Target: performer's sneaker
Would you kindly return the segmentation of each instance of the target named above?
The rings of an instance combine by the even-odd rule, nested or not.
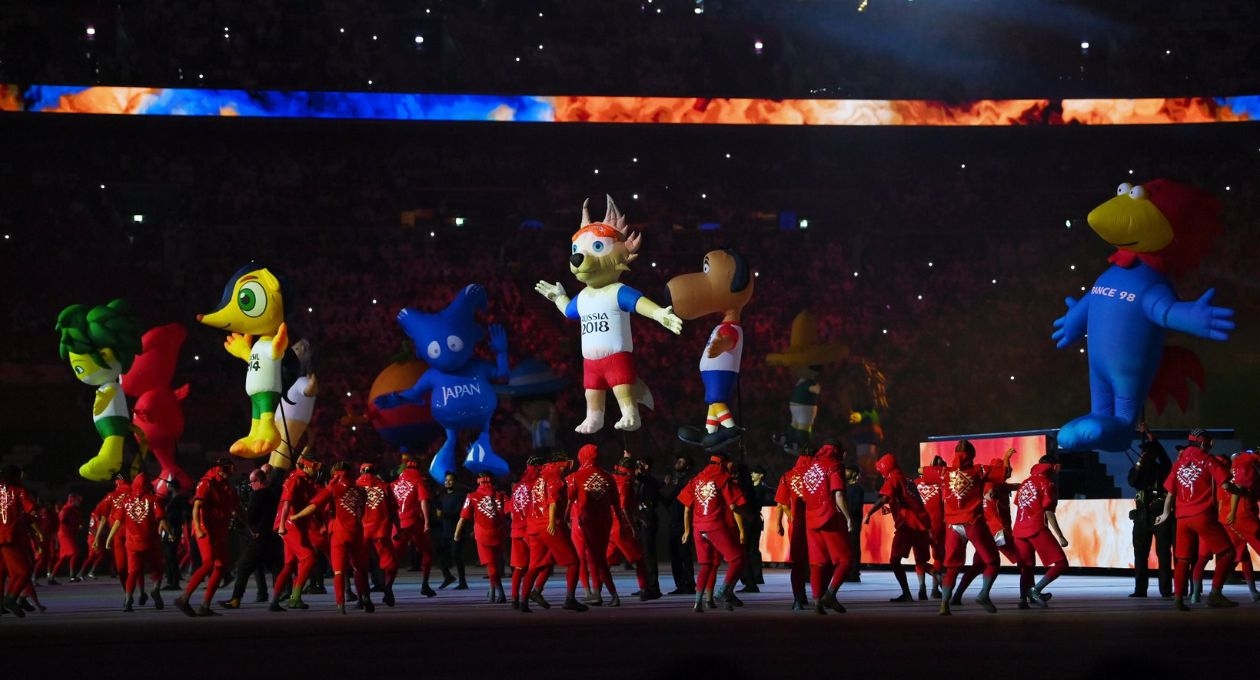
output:
[[[160,588],[155,586],[151,592],[151,597],[153,601],[153,605],[156,610],[164,610],[164,601],[160,593]]]
[[[24,618],[25,613],[20,606],[15,597],[5,597],[3,600],[3,608],[12,613],[19,618]]]
[[[918,601],[926,601],[929,599],[927,593],[926,588],[921,588],[918,592]]]
[[[839,613],[845,613],[847,611],[843,605],[838,602],[835,590],[826,590],[822,599],[824,605]]]
[[[69,580],[70,583],[75,583],[80,582],[84,579],[76,575],[72,575]]]
[[[436,597],[436,592],[427,584],[423,584],[421,590],[421,594],[426,597]]]
[[[646,601],[658,599],[662,598],[662,593],[657,589],[646,589],[639,592],[638,596],[640,601]]]
[[[579,612],[586,612],[589,608],[574,597],[567,597],[563,605],[563,609]]]
[[[196,618],[197,614],[188,603],[185,597],[181,595],[174,600],[174,606],[187,616]]]
[[[523,613],[533,613],[529,606],[529,602],[528,598],[523,600],[515,601],[513,602],[518,602],[518,606],[512,607],[515,609]]]
[[[1179,611],[1190,611],[1190,609],[1185,603],[1184,599],[1181,597],[1175,597],[1174,604],[1175,608]]]
[[[470,585],[465,581],[460,581],[452,590],[468,590]]]
[[[807,602],[799,597],[794,597],[792,607],[792,611],[804,611],[807,607]]]
[[[931,592],[931,599],[941,599],[942,595],[941,591],[939,587],[934,586]]]
[[[507,602],[504,592],[500,590],[497,593],[493,601],[494,604],[503,604]]]
[[[939,615],[944,616],[951,616],[950,602],[948,600],[942,599],[939,609]]]
[[[32,605],[26,597],[18,598],[18,605],[23,611],[28,612],[34,612],[36,609],[36,607]]]
[[[510,602],[510,607],[514,610],[519,610],[521,605],[521,600],[513,598]]]
[[[1047,606],[1046,600],[1038,590],[1034,587],[1029,589],[1026,595],[1028,603],[1035,606],[1043,608]]]
[[[738,590],[738,592],[743,593],[759,593],[760,591],[759,587],[755,585],[746,585]]]
[[[1210,592],[1207,598],[1207,606],[1214,608],[1222,608],[1237,607],[1239,603],[1225,597],[1222,593],[1216,592]]]
[[[619,596],[613,595],[607,605],[609,607],[620,607],[620,601]]]
[[[258,593],[254,601],[256,603],[266,603],[270,601],[270,598],[268,594],[264,592],[265,593]]]
[[[391,584],[385,587],[382,597],[382,603],[391,608],[395,605],[395,598]]]
[[[290,600],[288,609],[292,610],[296,609],[299,610],[305,610],[309,609],[309,605],[301,600]]]
[[[148,593],[141,589],[138,600],[138,604],[142,606],[148,602]]]
[[[196,617],[215,617],[222,615],[214,611],[206,604],[202,604],[196,611]]]
[[[824,605],[823,600],[824,599],[820,598],[815,601],[814,610],[815,614],[820,615],[827,615],[826,607]]]
[[[915,600],[908,591],[897,597],[888,599],[890,602],[901,603],[908,602],[912,602]]]
[[[286,611],[278,602],[273,600],[269,603],[268,610],[270,612],[282,612]]]
[[[344,615],[346,614],[346,608],[344,604],[336,605],[336,613]]]
[[[1147,594],[1139,592],[1133,592],[1128,595],[1129,598],[1147,598]]]
[[[704,599],[702,594],[697,594],[694,605],[693,610],[696,613],[704,613],[705,606],[704,605]]]
[[[375,605],[370,599],[364,598],[361,602],[366,613],[374,613],[376,609]]]
[[[996,613],[997,609],[990,599],[987,595],[983,595],[976,598],[975,602],[990,613]]]
[[[601,594],[592,594],[582,600],[582,603],[589,606],[602,606],[604,602]]]
[[[528,594],[528,600],[533,602],[543,609],[549,609],[551,605],[549,603],[544,597],[542,593],[539,590],[535,589]],[[522,601],[522,606],[525,606],[525,601]]]
[[[1022,599],[1018,602],[1017,608],[1021,610],[1027,610],[1031,608],[1026,598]]]
[[[133,603],[133,599],[129,594],[124,601],[123,612],[134,612]]]
[[[443,582],[440,584],[439,589],[444,589],[456,582],[456,578],[450,574],[445,574],[444,577]]]
[[[239,600],[233,599],[221,601],[220,600],[219,604],[221,608],[228,609],[240,609],[240,604]]]
[[[1252,602],[1260,602],[1260,591],[1252,590],[1250,595]]]

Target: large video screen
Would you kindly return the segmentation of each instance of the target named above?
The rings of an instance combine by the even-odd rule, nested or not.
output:
[[[1260,121],[1260,96],[1117,99],[1034,99],[951,102],[928,100],[787,99],[545,95],[534,96],[416,93],[280,91],[141,87],[0,84],[0,112],[181,116],[219,116],[383,120],[566,123],[873,126],[1003,126],[1192,124]]]

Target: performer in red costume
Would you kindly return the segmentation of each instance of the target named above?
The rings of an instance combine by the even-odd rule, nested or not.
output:
[[[885,478],[879,496],[866,515],[865,523],[869,524],[871,517],[880,509],[892,513],[894,525],[894,536],[890,549],[889,564],[902,591],[901,595],[889,601],[896,602],[913,602],[902,560],[913,552],[918,583],[918,600],[927,601],[926,574],[930,561],[930,519],[917,492],[911,482],[901,471],[893,454],[886,453],[876,461],[875,468]]]
[[[789,542],[790,580],[793,596],[793,611],[805,610],[809,605],[805,589],[809,574],[809,563],[808,542],[804,517],[803,483],[801,477],[804,472],[813,462],[812,456],[798,456],[793,467],[783,474],[777,487],[775,500],[778,508],[777,526],[779,535],[784,537],[785,531],[783,525],[784,517],[788,519],[789,525],[786,533]]]
[[[580,448],[578,455],[579,469],[567,478],[577,537],[576,547],[579,555],[584,555],[591,575],[592,594],[584,603],[603,606],[602,591],[606,586],[610,595],[609,606],[620,607],[620,600],[610,572],[607,555],[615,519],[621,525],[628,525],[619,498],[617,485],[612,476],[597,466],[598,448],[591,443]]]
[[[467,495],[454,534],[454,541],[461,541],[463,526],[471,519],[480,564],[486,567],[490,585],[489,602],[494,603],[505,603],[506,599],[503,589],[500,568],[507,529],[506,520],[507,495],[494,487],[492,472],[483,469],[477,476],[477,488]]]
[[[110,525],[109,518],[113,516],[115,512],[121,509],[130,493],[130,486],[123,474],[118,473],[113,476],[115,488],[104,497],[93,510],[93,514],[101,518],[92,540],[94,545],[103,551],[111,551],[117,574],[121,586],[125,587],[127,558],[125,543],[125,532],[119,532],[112,541],[101,545],[100,539],[107,532]]]
[[[430,532],[430,504],[432,493],[427,486],[418,461],[414,458],[407,460],[401,475],[390,486],[396,503],[399,528],[393,539],[396,560],[403,559],[408,544],[412,545],[419,555],[421,563],[422,583],[421,593],[426,597],[433,597],[437,594],[429,585],[433,554],[433,544]]]
[[[531,490],[541,471],[542,459],[537,456],[531,456],[527,461],[525,469],[520,479],[513,487],[505,508],[511,519],[510,539],[511,547],[509,562],[513,570],[511,603],[512,609],[519,609],[522,603],[529,594],[530,584],[525,583],[525,592],[522,592],[522,583],[530,567],[530,554],[526,531],[528,510],[531,503]]]
[[[746,502],[741,490],[726,469],[728,458],[725,453],[717,452],[711,455],[709,462],[679,493],[677,500],[684,508],[682,544],[687,544],[694,527],[696,535],[695,547],[700,567],[694,611],[701,614],[704,610],[704,599],[707,592],[711,601],[721,597],[728,611],[733,611],[738,602],[732,587],[743,566],[745,534],[742,515],[736,510]],[[715,590],[719,559],[725,559],[729,565],[721,586]]]
[[[532,600],[544,608],[550,608],[541,594],[553,563],[566,568],[566,596],[563,608],[580,612],[587,611],[588,607],[577,600],[575,594],[579,576],[579,560],[570,539],[570,533],[564,525],[566,502],[565,484],[563,476],[569,465],[568,457],[559,452],[542,468],[541,473],[531,486],[526,529],[530,553],[530,567],[525,583],[534,585],[529,597],[521,601],[519,611],[526,613],[531,612],[527,601]]]
[[[375,610],[367,580],[367,548],[364,539],[362,522],[367,494],[364,488],[353,484],[349,478],[350,463],[339,461],[331,467],[332,477],[327,486],[317,492],[308,505],[291,516],[296,521],[317,512],[323,505],[332,503],[333,515],[329,523],[331,528],[331,561],[334,573],[334,588],[337,613],[346,614],[346,571],[353,567],[356,590],[365,611],[372,614]]]
[[[1049,475],[1058,471],[1058,459],[1052,455],[1045,455],[1030,470],[1030,476],[1018,486],[1015,502],[1016,508],[1013,530],[1016,548],[1019,553],[1021,608],[1027,607],[1026,602],[1043,607],[1047,604],[1041,592],[1069,567],[1068,559],[1062,548],[1069,545],[1059,526],[1055,510],[1057,506],[1057,490]],[[1048,569],[1042,579],[1033,585],[1035,560],[1037,556]]]
[[[69,582],[78,582],[82,580],[75,569],[75,564],[83,554],[80,546],[79,535],[84,527],[82,508],[82,496],[76,493],[70,493],[58,516],[59,523],[57,531],[58,557],[48,574],[50,581],[60,572],[62,566],[66,566],[70,577]]]
[[[1260,490],[1260,456],[1251,449],[1235,454],[1231,462],[1231,480],[1238,492],[1231,492],[1221,487],[1229,498],[1221,500],[1220,519],[1232,539],[1236,555],[1236,561],[1240,565],[1253,602],[1260,602],[1260,592],[1256,587],[1254,572],[1247,547],[1260,554],[1260,515],[1257,511],[1257,494]]]
[[[572,474],[574,470],[572,461],[566,461],[566,465],[562,471],[565,482],[565,500],[564,510],[565,524],[568,528],[570,541],[574,547],[578,560],[578,567],[579,581],[583,589],[584,595],[582,602],[586,604],[593,604],[593,599],[596,595],[592,591],[592,583],[591,566],[586,553],[584,540],[577,517],[577,504],[573,502],[577,495],[577,490],[574,486],[575,480]]]
[[[635,493],[635,475],[636,463],[632,457],[627,455],[619,461],[612,474],[617,493],[618,510],[613,514],[613,520],[606,557],[606,563],[611,565],[623,560],[634,565],[639,589],[638,594],[641,602],[658,599],[662,596],[658,588],[649,586],[647,567],[645,563],[642,547],[636,535],[634,518],[638,507],[638,500]]]
[[[975,448],[968,440],[962,440],[956,445],[954,466],[948,467],[928,467],[923,472],[924,481],[943,485],[945,521],[948,526],[945,539],[945,565],[946,571],[940,615],[950,615],[950,601],[959,571],[965,562],[966,545],[969,541],[976,550],[976,560],[983,565],[983,579],[981,591],[975,601],[991,613],[998,611],[988,595],[999,571],[998,551],[990,531],[982,516],[982,495],[985,482],[1001,483],[1010,475],[1009,461],[1016,451],[1012,448],[1007,450],[1001,465],[978,465],[974,464]]]
[[[927,481],[921,472],[914,482],[929,518],[929,538],[933,562],[932,569],[933,586],[931,593],[932,599],[941,599],[940,583],[943,574],[945,533],[946,529],[944,518],[944,498],[941,484]],[[946,461],[939,456],[935,456],[932,462],[932,467],[946,467]]]
[[[0,473],[0,583],[3,594],[2,608],[20,618],[26,615],[16,599],[30,586],[33,566],[28,549],[32,539],[42,539],[35,525],[36,504],[21,483],[21,469],[15,465],[7,465]]]
[[[274,529],[281,537],[283,542],[284,562],[281,572],[277,575],[269,610],[275,612],[286,611],[279,603],[285,588],[290,588],[289,608],[302,610],[310,608],[301,599],[302,590],[311,571],[317,563],[317,554],[310,538],[315,531],[316,518],[302,518],[295,521],[292,515],[309,504],[317,490],[315,481],[321,462],[307,448],[297,459],[297,466],[284,480]]]
[[[94,509],[88,516],[87,539],[88,549],[86,558],[79,568],[79,578],[96,579],[95,571],[106,553],[95,539],[101,525],[108,522],[108,516],[102,517],[97,515]]]
[[[163,609],[164,605],[160,590],[164,571],[164,562],[160,547],[160,530],[168,536],[173,534],[165,519],[164,504],[153,492],[144,473],[140,473],[133,479],[130,493],[122,507],[114,512],[110,519],[111,528],[106,543],[110,543],[120,528],[126,533],[127,565],[127,577],[124,589],[125,593],[124,612],[133,612],[133,593],[138,589],[144,591],[143,573],[147,565],[153,584],[151,595],[155,609]]]
[[[217,460],[214,466],[207,471],[197,485],[192,508],[191,527],[203,564],[190,576],[182,594],[174,601],[175,606],[188,616],[199,617],[220,616],[210,608],[214,594],[220,584],[223,573],[230,560],[228,547],[229,521],[234,515],[242,525],[248,525],[241,511],[238,494],[228,481],[234,469],[234,463],[228,456]],[[207,580],[203,602],[195,612],[188,601],[203,579]]]
[[[1241,490],[1229,481],[1228,466],[1201,449],[1208,436],[1201,428],[1190,432],[1189,443],[1178,456],[1164,485],[1168,492],[1163,513],[1155,520],[1158,526],[1175,513],[1176,529],[1174,583],[1175,605],[1178,610],[1189,611],[1185,601],[1187,578],[1192,558],[1192,547],[1197,539],[1199,555],[1212,555],[1216,559],[1211,592],[1208,597],[1209,607],[1232,607],[1238,604],[1223,595],[1222,588],[1233,568],[1235,557],[1232,541],[1219,521],[1215,500],[1215,489],[1219,485],[1232,492]],[[1202,571],[1196,566],[1195,580],[1202,580]]]
[[[837,600],[836,593],[848,571],[853,558],[848,540],[850,527],[855,525],[845,498],[845,483],[840,461],[843,451],[833,444],[828,443],[819,448],[812,461],[801,474],[801,484],[810,568],[810,580],[816,613],[825,614],[826,607],[843,614],[846,610]]]
[[[395,603],[393,587],[398,571],[398,562],[393,547],[392,538],[397,522],[397,507],[389,484],[379,477],[373,464],[365,463],[360,468],[360,474],[356,481],[356,485],[363,488],[366,495],[362,522],[364,538],[367,549],[376,553],[378,565],[384,576],[382,602],[391,608]]]
[[[1001,482],[985,482],[982,498],[982,506],[984,518],[999,553],[1022,571],[1024,565],[1014,543],[1012,528],[1010,494],[1018,489],[1018,485]],[[977,560],[973,560],[954,589],[950,605],[961,605],[963,595],[972,582],[984,571],[984,564]],[[999,466],[1004,465],[1000,459],[992,459],[990,466]]]
[[[35,556],[33,573],[36,579],[41,572],[47,575],[47,585],[60,585],[51,572],[51,566],[56,561],[57,539],[59,524],[59,514],[51,502],[35,500],[37,505],[35,513],[36,523],[39,529],[38,538],[32,537],[31,547]]]

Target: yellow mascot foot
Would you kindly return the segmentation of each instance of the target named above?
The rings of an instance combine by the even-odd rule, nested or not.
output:
[[[244,457],[248,457],[252,450],[251,445],[253,440],[248,436],[236,440],[229,448],[229,452],[234,455]]]
[[[82,465],[79,469],[80,476],[89,481],[107,481],[117,472],[121,469],[122,465],[121,455],[115,456],[108,452],[104,452],[92,458]]]

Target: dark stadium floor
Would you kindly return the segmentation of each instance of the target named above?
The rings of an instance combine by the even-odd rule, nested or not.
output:
[[[577,613],[559,609],[563,581],[553,578],[547,591],[554,608],[527,615],[485,602],[486,583],[480,570],[470,570],[470,591],[441,590],[435,598],[421,598],[416,572],[400,574],[395,608],[379,607],[374,615],[355,610],[342,617],[333,611],[332,596],[306,596],[311,610],[271,614],[254,603],[209,619],[190,619],[169,605],[177,593],[166,593],[167,608],[159,612],[148,606],[123,614],[119,585],[109,579],[39,588],[47,613],[0,617],[0,646],[6,671],[39,669],[96,676],[105,669],[135,668],[142,677],[326,677],[350,673],[368,678],[403,672],[425,677],[746,678],[795,677],[808,672],[898,678],[931,671],[933,677],[977,677],[985,666],[1002,675],[1063,678],[1122,677],[1202,669],[1237,660],[1260,622],[1260,604],[1252,604],[1243,585],[1227,585],[1226,594],[1241,603],[1237,609],[1213,610],[1197,604],[1189,614],[1173,611],[1171,600],[1127,598],[1133,580],[1122,576],[1065,576],[1050,588],[1055,596],[1048,609],[1017,610],[1017,576],[1003,573],[993,590],[999,613],[987,614],[968,597],[951,618],[937,616],[936,602],[889,603],[898,592],[889,571],[865,572],[862,584],[845,584],[840,596],[849,613],[824,616],[790,610],[787,571],[770,569],[760,594],[743,594],[744,608],[692,613],[690,596],[669,596],[646,604],[628,596],[620,608]],[[625,594],[636,590],[632,572],[616,570],[617,587]],[[663,587],[672,586],[664,564]]]

